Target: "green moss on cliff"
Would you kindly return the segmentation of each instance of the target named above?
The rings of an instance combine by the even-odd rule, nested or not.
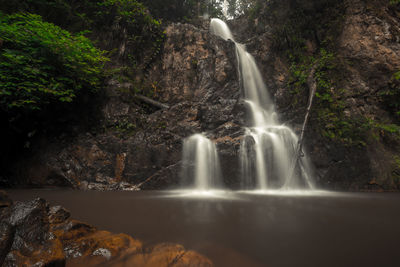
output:
[[[340,60],[336,58],[333,52],[329,52],[322,47],[317,54],[308,56],[306,52],[300,53],[297,50],[297,55],[288,55],[291,61],[290,74],[288,85],[293,95],[293,106],[304,105],[298,102],[302,95],[307,95],[308,88],[307,81],[312,67],[316,65],[314,77],[317,86],[312,113],[312,117],[318,121],[320,134],[325,137],[331,140],[341,142],[350,145],[365,145],[364,134],[368,127],[364,123],[362,118],[350,118],[345,115],[345,104],[343,100],[344,91],[338,87],[336,80],[340,77]]]
[[[287,53],[287,58],[290,65],[290,73],[288,85],[292,94],[292,107],[297,108],[305,107],[307,101],[308,93],[307,79],[313,66],[317,65],[314,77],[317,84],[317,89],[312,110],[312,119],[321,135],[331,141],[338,142],[347,146],[364,146],[377,140],[381,141],[398,140],[400,135],[399,126],[391,120],[377,118],[363,115],[350,115],[351,106],[346,100],[348,93],[342,88],[345,80],[347,67],[352,64],[345,59],[337,56],[338,47],[336,43],[341,32],[344,19],[344,8],[340,2],[330,1],[322,1],[317,4],[312,1],[301,2],[288,0],[281,3],[287,3],[289,11],[279,15],[284,19],[282,24],[277,26],[274,33],[276,50]],[[391,84],[385,90],[381,90],[379,96],[386,109],[389,109],[399,123],[400,119],[400,94],[399,85],[400,73],[395,72]]]
[[[317,90],[315,96],[312,113],[313,119],[317,121],[320,134],[332,141],[339,142],[345,145],[358,145],[365,146],[367,143],[375,141],[393,140],[400,141],[400,126],[396,124],[374,120],[364,116],[350,117],[345,114],[346,107],[345,98],[346,92],[338,86],[344,62],[336,57],[333,52],[328,52],[322,47],[317,55],[307,56],[305,52],[301,53],[297,53],[297,56],[290,55],[289,57],[292,62],[290,69],[290,75],[288,85],[293,95],[293,99],[292,106],[297,107],[304,104],[298,102],[302,95],[307,95],[308,88],[307,83],[307,79],[312,66],[317,65],[314,77],[317,84]],[[382,97],[386,97],[389,104],[398,110],[400,101],[399,100],[398,90],[392,88],[382,93]]]

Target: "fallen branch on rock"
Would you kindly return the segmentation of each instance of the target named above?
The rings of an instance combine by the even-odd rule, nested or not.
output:
[[[139,94],[135,94],[134,97],[135,98],[147,104],[151,105],[160,109],[168,109],[170,108],[169,105],[159,102],[145,96]]]
[[[161,169],[149,177],[144,181],[136,185],[141,190],[153,190],[159,188],[163,186],[168,186],[171,181],[165,180],[165,177],[177,177],[178,170],[180,169],[181,161],[176,163],[168,166]]]

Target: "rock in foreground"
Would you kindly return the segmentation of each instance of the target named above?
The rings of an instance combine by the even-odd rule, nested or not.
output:
[[[10,202],[6,195],[0,192],[0,242],[0,266],[7,266],[141,266],[212,266],[211,261],[193,251],[186,251],[181,245],[171,244],[161,244],[150,247],[143,246],[142,242],[124,234],[115,234],[97,229],[90,225],[70,218],[70,213],[61,206],[50,207],[49,203],[39,198],[29,202]]]

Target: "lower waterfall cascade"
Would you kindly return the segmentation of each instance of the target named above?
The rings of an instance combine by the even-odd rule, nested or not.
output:
[[[305,152],[298,161],[294,159],[299,139],[290,127],[280,124],[275,108],[261,74],[252,55],[247,52],[244,45],[236,42],[227,24],[220,19],[212,18],[210,25],[211,33],[227,41],[232,41],[235,45],[238,73],[244,100],[251,118],[250,127],[244,127],[245,133],[241,142],[239,154],[239,159],[241,174],[241,183],[242,189],[247,190],[301,189],[305,188],[310,189],[314,188],[309,160]],[[212,141],[208,139],[202,134],[196,134],[184,140],[182,178],[194,177],[194,187],[198,190],[210,190],[221,184],[222,177],[216,148]]]
[[[215,188],[221,185],[221,173],[218,155],[215,144],[212,141],[202,134],[195,134],[186,139],[185,139],[183,147],[183,161],[182,176],[183,178],[190,177],[194,177],[194,187],[196,190],[205,191]]]

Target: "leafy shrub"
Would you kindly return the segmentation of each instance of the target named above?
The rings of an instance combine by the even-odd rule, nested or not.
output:
[[[71,32],[76,33],[84,32],[86,36],[94,42],[102,49],[121,53],[111,53],[111,56],[127,63],[132,67],[139,65],[147,66],[159,55],[162,44],[163,44],[164,34],[159,20],[153,18],[145,6],[138,0],[84,0],[80,1],[60,0],[22,0],[18,1],[0,0],[0,10],[6,13],[21,12],[27,12],[41,15],[43,19]],[[124,44],[124,52],[119,48]]]
[[[146,67],[159,55],[164,39],[164,33],[161,26],[161,21],[153,18],[144,5],[136,0],[102,0],[97,3],[98,7],[94,13],[88,13],[87,16],[91,18],[93,22],[90,29],[96,36],[98,32],[107,33],[100,38],[91,35],[92,39],[97,39],[102,46],[106,49],[114,49],[116,43],[125,43],[125,51],[119,55],[119,57],[125,60],[130,66],[135,67],[138,65],[144,65],[141,67]]]
[[[103,66],[107,60],[102,51],[94,47],[90,40],[81,35],[73,35],[53,24],[44,22],[40,16],[27,13],[23,14],[1,15],[0,21],[0,108],[4,111],[19,109],[37,110],[52,102],[71,102],[81,93],[85,91],[96,91],[101,86]]]
[[[153,18],[146,7],[140,0],[84,0],[80,1],[60,0],[26,0],[16,1],[0,0],[0,10],[6,13],[21,12],[37,13],[41,16],[43,20],[53,23],[58,26],[71,32],[88,37],[99,48],[109,51],[108,57],[112,58],[112,62],[107,69],[107,73],[131,82],[139,77],[144,77],[153,62],[159,59],[164,41],[165,35],[161,25],[161,21]]]

